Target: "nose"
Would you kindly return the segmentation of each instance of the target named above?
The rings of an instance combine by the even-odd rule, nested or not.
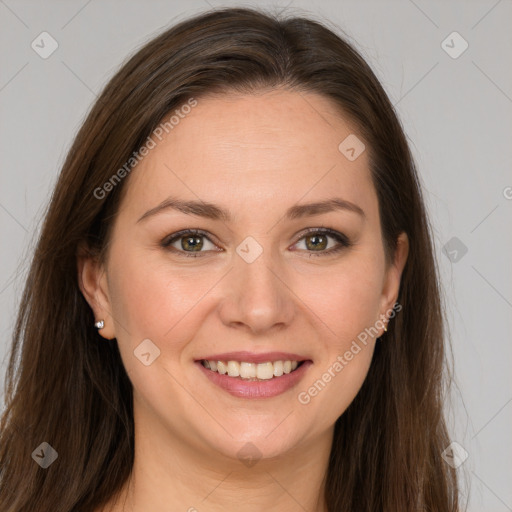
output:
[[[234,267],[228,274],[224,284],[223,300],[219,310],[222,321],[227,327],[243,329],[254,334],[260,334],[283,329],[291,323],[296,311],[295,302],[296,298],[286,282],[285,272],[279,262],[273,261],[270,250],[263,250],[262,254],[255,261],[249,262],[235,254]]]

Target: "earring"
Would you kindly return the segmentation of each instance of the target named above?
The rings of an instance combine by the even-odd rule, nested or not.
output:
[[[387,332],[387,324],[388,323],[384,324],[384,332]]]
[[[100,320],[94,323],[95,327],[99,330],[103,328],[104,328],[104,320]]]

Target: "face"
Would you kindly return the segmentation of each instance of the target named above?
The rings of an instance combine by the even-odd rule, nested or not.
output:
[[[239,458],[238,452],[251,441],[261,457],[271,457],[302,448],[332,431],[333,425],[355,397],[366,377],[377,336],[383,335],[383,317],[395,304],[408,244],[403,234],[393,264],[386,266],[376,192],[372,183],[366,150],[352,160],[337,147],[350,135],[357,135],[357,129],[338,115],[329,100],[318,95],[276,90],[265,94],[199,97],[196,105],[131,172],[113,229],[106,263],[84,260],[80,265],[83,291],[97,318],[106,320],[102,336],[117,339],[122,359],[133,385],[136,426],[165,437],[167,444],[189,447],[207,456]],[[280,373],[278,360],[305,361],[290,373],[256,381],[215,373],[197,361],[232,352],[249,353],[232,356],[247,372]],[[172,208],[171,201],[198,202],[195,207]],[[237,364],[228,363],[230,373],[235,376]],[[322,208],[304,206],[329,201]]]

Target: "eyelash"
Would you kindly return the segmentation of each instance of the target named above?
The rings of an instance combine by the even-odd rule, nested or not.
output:
[[[339,245],[328,250],[316,252],[317,251],[310,251],[310,256],[318,257],[332,255],[340,251],[353,245],[345,235],[329,228],[311,228],[305,231],[294,245],[307,236],[313,234],[327,235],[335,239]],[[162,247],[177,253],[185,257],[190,257],[194,258],[201,257],[206,251],[202,251],[195,253],[180,250],[170,247],[173,242],[188,235],[197,236],[201,236],[213,243],[208,236],[207,232],[199,229],[187,229],[172,234],[166,237],[161,243]]]

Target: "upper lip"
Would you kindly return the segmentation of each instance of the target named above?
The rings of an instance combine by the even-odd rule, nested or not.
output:
[[[309,360],[308,358],[297,354],[285,352],[276,352],[254,353],[246,351],[237,351],[235,352],[230,352],[205,356],[196,360],[199,361],[203,360],[224,361],[232,361],[256,363],[262,363],[272,361],[278,361],[280,360],[285,361],[290,360],[299,362]]]

